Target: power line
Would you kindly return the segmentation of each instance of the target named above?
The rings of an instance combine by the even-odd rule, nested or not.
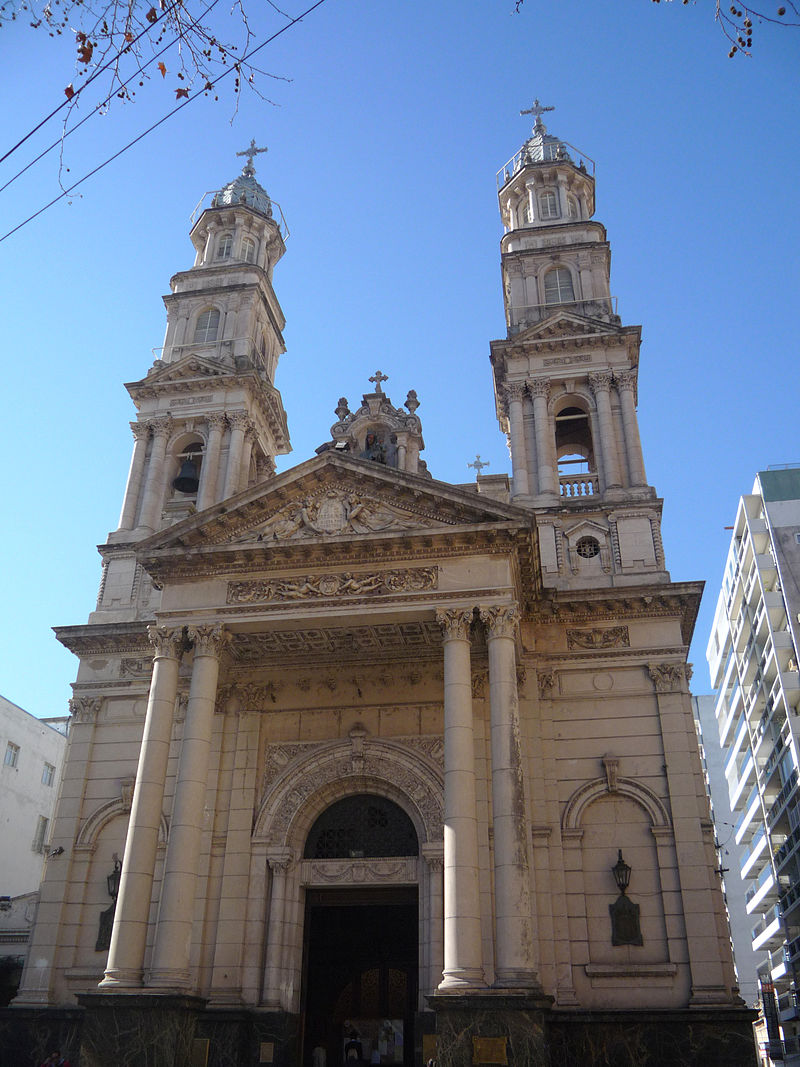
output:
[[[60,200],[68,196],[83,183],[100,171],[189,104],[236,70],[264,47],[295,25],[323,4],[326,0],[316,0],[316,2],[255,48],[246,54],[232,66],[195,93],[189,96],[155,123],[103,162],[94,168],[48,203],[0,237],[1,243],[42,214]]]
[[[141,31],[137,37],[120,50],[105,64],[99,68],[74,92],[72,96],[61,103],[0,158],[1,164],[44,125],[64,108],[68,106],[98,77],[116,63],[125,52],[131,50],[136,43],[170,13],[168,7],[151,23]],[[180,0],[172,5],[173,9],[179,5]]]
[[[53,142],[0,187],[0,194],[39,161],[61,144],[102,108],[111,101],[119,89],[113,91],[95,106],[90,112]],[[179,35],[171,41],[155,54],[144,64],[140,66],[120,85],[120,90],[144,73],[148,67],[180,40]],[[190,26],[195,26],[199,24],[200,20],[205,18],[220,0],[212,0],[205,10]],[[46,118],[20,142],[16,147],[20,145],[47,121]],[[57,112],[53,111],[48,119]],[[7,158],[11,151],[2,158]],[[86,88],[87,83],[81,88]]]

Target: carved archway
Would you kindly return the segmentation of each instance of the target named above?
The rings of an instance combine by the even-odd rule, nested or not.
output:
[[[633,779],[609,775],[589,781],[575,791],[567,802],[562,817],[562,831],[575,831],[580,829],[584,811],[593,802],[601,797],[616,794],[626,796],[645,809],[648,815],[653,829],[670,828],[669,814],[663,802],[647,787]]]

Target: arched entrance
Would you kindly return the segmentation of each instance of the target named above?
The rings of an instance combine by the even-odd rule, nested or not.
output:
[[[419,971],[419,903],[416,885],[365,886],[312,888],[306,889],[302,989],[303,1063],[312,1064],[315,1047],[325,1048],[327,1067],[352,1067],[371,1063],[412,1065],[414,1061],[413,1025],[417,1002],[417,978]],[[308,861],[381,862],[415,859],[419,854],[418,834],[409,816],[393,801],[377,794],[359,793],[334,802],[317,818],[306,839],[304,859]]]

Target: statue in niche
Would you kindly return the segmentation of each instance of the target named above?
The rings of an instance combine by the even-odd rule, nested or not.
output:
[[[366,434],[365,446],[360,455],[361,458],[380,463],[385,465],[387,462],[386,450],[379,434],[375,431],[371,431]]]

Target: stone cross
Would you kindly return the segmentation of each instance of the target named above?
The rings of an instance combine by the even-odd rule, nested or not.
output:
[[[371,376],[368,380],[371,382],[375,383],[375,389],[376,393],[382,393],[381,382],[388,380],[388,376],[383,375],[381,371],[377,370],[374,376]]]
[[[235,153],[238,156],[246,156],[247,158],[246,170],[253,171],[253,159],[256,154],[265,153],[269,150],[266,147],[262,148],[257,148],[254,139],[251,139],[250,146],[246,150]]]
[[[531,108],[520,110],[520,115],[531,114],[535,116],[535,126],[541,124],[541,115],[545,112],[555,110],[555,106],[544,106],[540,104],[538,98],[536,98]]]
[[[482,469],[486,467],[490,466],[490,461],[481,461],[480,454],[476,454],[475,461],[467,464],[468,468],[472,468],[476,470],[476,477],[480,476]]]

